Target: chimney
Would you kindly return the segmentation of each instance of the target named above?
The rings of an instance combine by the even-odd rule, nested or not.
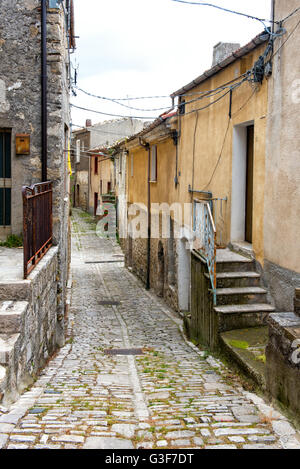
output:
[[[92,120],[90,119],[86,119],[86,127],[91,127],[92,125]]]
[[[240,48],[240,44],[238,43],[226,43],[220,42],[214,46],[213,53],[213,63],[212,65],[213,67],[227,58],[234,52]]]

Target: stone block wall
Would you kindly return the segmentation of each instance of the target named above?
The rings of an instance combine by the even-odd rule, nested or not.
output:
[[[39,370],[56,349],[59,342],[59,324],[57,316],[57,295],[58,283],[57,279],[58,257],[58,248],[51,248],[26,281],[9,285],[3,303],[5,284],[0,285],[0,342],[0,366],[5,369],[6,375],[0,394],[4,394],[4,404],[15,400],[18,396],[28,385],[32,383]]]
[[[177,253],[177,245],[176,240],[165,239],[163,237],[151,239],[150,247],[150,288],[160,297],[164,298],[168,305],[170,305],[173,309],[178,310],[178,285],[177,274],[178,270]],[[122,241],[122,245],[125,253],[125,263],[127,267],[131,267],[133,273],[146,285],[147,279],[147,272],[148,262],[147,258],[148,242],[147,238],[131,238],[129,234],[127,239]],[[173,244],[172,248],[173,258],[172,263],[170,257],[170,243]]]
[[[18,235],[23,231],[22,187],[41,182],[41,156],[42,150],[41,129],[41,0],[0,0],[1,15],[0,22],[0,127],[11,131],[12,194],[11,211],[12,219],[11,232]],[[58,248],[57,260],[58,258],[57,273],[59,294],[57,307],[60,315],[64,315],[69,258],[68,242],[69,238],[69,179],[66,147],[70,133],[69,80],[69,52],[64,9],[61,7],[47,10],[47,51],[48,147],[48,156],[47,160],[48,180],[53,180],[53,233],[54,243]],[[30,134],[30,155],[17,155],[15,146],[16,134]],[[61,335],[61,343],[63,343],[64,332],[62,328]]]
[[[300,317],[292,313],[279,313],[275,314],[271,314],[269,318],[269,341],[266,352],[266,371],[267,389],[269,396],[279,402],[292,413],[296,421],[300,424]]]

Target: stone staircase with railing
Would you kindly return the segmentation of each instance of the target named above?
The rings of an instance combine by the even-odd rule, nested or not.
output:
[[[262,285],[261,275],[257,272],[255,260],[239,254],[228,249],[223,250],[217,250],[217,289],[216,293],[217,301],[214,311],[217,316],[220,342],[221,347],[231,359],[238,363],[241,368],[256,382],[263,386],[265,385],[265,366],[264,359],[268,336],[267,322],[269,314],[275,312],[275,307],[271,304],[268,292]]]

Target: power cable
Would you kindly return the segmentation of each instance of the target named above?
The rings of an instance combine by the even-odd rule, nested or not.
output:
[[[80,110],[84,110],[85,111],[94,113],[108,116],[112,117],[125,118],[140,119],[153,120],[157,118],[158,117],[153,117],[147,116],[149,117],[141,116],[137,116],[121,115],[109,113],[105,113],[103,112],[90,109],[78,106],[71,103],[70,106]]]
[[[169,109],[169,106],[165,107],[158,108],[152,109],[144,109],[138,108],[124,104],[115,99],[106,97],[98,96],[84,90],[78,87],[75,87],[77,90],[87,95],[97,99],[106,100],[114,103],[129,109],[136,110],[136,111],[149,112],[161,111],[164,110]]]
[[[299,26],[300,24],[300,20],[299,20],[296,25],[293,29],[289,34],[285,40],[277,50],[273,53],[271,58],[272,58],[277,55],[293,34]]]
[[[228,9],[214,4],[203,2],[192,2],[185,0],[171,0],[171,1],[179,3],[193,5],[202,6],[206,6],[221,10],[222,11],[229,13],[234,14],[241,16],[246,17],[249,19],[255,20],[261,22],[264,26],[265,30],[267,28],[265,24],[267,22],[275,24],[279,24],[277,23],[279,22],[268,19],[265,19],[253,16],[249,14],[244,13],[233,10]]]

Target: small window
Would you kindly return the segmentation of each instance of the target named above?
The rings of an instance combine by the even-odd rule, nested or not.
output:
[[[186,102],[184,98],[180,97],[179,100],[179,113],[180,115],[184,115],[185,114]]]
[[[80,147],[81,143],[80,140],[77,140],[76,143],[76,163],[79,164],[80,162]]]
[[[157,180],[157,146],[155,145],[152,146],[151,155],[151,182],[156,182]]]
[[[131,177],[133,177],[134,173],[134,157],[132,153],[131,155]]]
[[[95,160],[94,165],[94,174],[97,175],[98,173],[98,157],[95,157],[94,160]]]

